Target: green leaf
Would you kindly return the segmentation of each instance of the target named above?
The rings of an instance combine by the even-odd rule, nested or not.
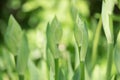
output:
[[[114,8],[114,6],[116,2],[116,0],[105,0],[107,1],[103,1],[102,6],[102,16],[103,28],[105,32],[105,34],[107,38],[108,43],[113,43],[114,39],[113,41],[113,31],[110,19],[110,14],[111,16]]]
[[[21,42],[20,46],[17,57],[17,70],[19,74],[23,75],[27,67],[28,60],[29,54],[29,50],[27,38],[25,34],[24,33],[23,38]]]
[[[30,74],[30,80],[40,80],[40,73],[36,66],[35,65],[30,59],[28,62],[28,66]]]
[[[48,47],[53,55],[54,57],[58,57],[59,54],[58,53],[57,44],[56,46],[55,42],[52,30],[49,24],[47,26],[47,32],[46,30],[47,34],[46,32],[47,36],[47,43]]]
[[[76,42],[79,48],[82,44],[82,37],[83,35],[82,34],[81,27],[79,27],[84,25],[77,25],[77,24],[76,22],[74,29],[74,34]]]
[[[120,62],[119,64],[120,60],[120,30],[117,38],[117,42],[114,49],[114,59],[117,70],[120,75]]]
[[[56,16],[55,16],[51,24],[51,29],[54,29],[55,30],[54,35],[54,37],[57,45],[60,41],[62,36],[62,26],[61,28],[60,24],[57,19]]]
[[[55,71],[54,68],[55,70],[54,58],[49,49],[47,48],[46,52],[47,50],[46,55],[47,53],[47,62],[49,69],[50,67],[53,72]]]
[[[23,34],[19,24],[17,22],[12,15],[11,15],[9,19],[8,26],[6,32],[4,36],[4,40],[7,47],[12,53],[16,55],[19,47],[20,47],[20,43],[22,38],[22,34]]]
[[[60,40],[62,36],[62,29],[59,22],[58,21],[56,17],[55,17],[52,22],[50,26],[48,22],[46,33],[47,39],[47,41],[48,47],[53,54],[53,55],[55,58],[59,56],[59,52],[58,48],[57,48]]]
[[[2,49],[3,57],[2,55],[4,62],[4,63],[9,73],[9,71],[13,72],[12,71],[15,67],[14,60],[13,59],[13,55],[11,54],[9,54],[8,50],[5,50],[7,49],[3,47]]]
[[[75,71],[74,74],[73,79],[71,80],[80,80],[80,66],[78,66]]]
[[[76,36],[75,36],[76,42],[77,42],[79,48],[81,46],[81,50],[80,50],[80,59],[81,61],[85,61],[86,53],[87,53],[87,47],[88,47],[88,32],[87,32],[87,29],[84,22],[81,19],[78,14],[76,19],[76,26],[74,26],[79,28],[76,28],[76,30],[74,30],[74,32]],[[78,31],[77,29],[79,29]],[[75,32],[76,31],[76,32]]]
[[[59,70],[59,79],[57,80],[66,80],[66,77],[61,67]]]
[[[71,7],[71,15],[74,21],[75,19],[76,21],[76,15],[78,11],[77,10],[75,6],[73,4]]]

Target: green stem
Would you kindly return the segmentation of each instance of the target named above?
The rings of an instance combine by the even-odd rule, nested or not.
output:
[[[113,43],[109,43],[111,44],[108,44],[108,50],[106,51],[108,51],[107,55],[108,53],[107,60],[107,67],[106,76],[106,80],[110,80],[111,75],[112,65],[113,53]]]
[[[2,80],[2,73],[3,73],[1,69],[0,71],[0,80]]]
[[[24,80],[24,75],[20,75],[19,73],[19,80]]]
[[[24,75],[18,74],[19,80],[24,80]],[[14,56],[15,60],[15,65],[17,68],[17,56]]]
[[[85,80],[85,62],[84,61],[80,61],[80,80]],[[78,49],[80,54],[81,48],[79,45]],[[79,55],[81,55],[79,54]],[[80,57],[80,56],[79,56]]]
[[[78,47],[79,55],[79,59],[80,57],[81,46]]]
[[[97,52],[98,44],[99,40],[102,27],[102,21],[101,17],[100,17],[96,30],[96,34],[95,34],[93,43],[92,52],[92,59],[91,57],[92,62],[91,60],[92,64],[91,69],[93,68],[96,62],[97,56]]]
[[[14,56],[15,60],[15,66],[17,66],[17,55]]]
[[[58,66],[59,68],[58,62],[58,58],[56,58],[55,61],[55,80],[58,80]]]
[[[84,61],[80,61],[80,80],[85,80],[85,65]]]

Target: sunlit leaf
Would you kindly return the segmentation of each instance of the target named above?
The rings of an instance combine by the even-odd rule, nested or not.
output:
[[[80,46],[81,48],[82,42],[82,32],[80,28],[81,24],[79,27],[76,23],[74,29],[74,34],[76,42],[79,48]],[[82,26],[83,26],[83,25],[82,24]]]
[[[54,72],[55,66],[54,62],[54,58],[49,49],[47,48],[46,52],[47,50],[46,54],[47,58],[47,63],[51,70]]]
[[[80,60],[85,61],[86,53],[87,53],[88,41],[88,34],[87,29],[84,22],[83,22],[79,16],[80,15],[77,15],[76,20],[76,26],[74,27],[79,27],[75,30],[78,32],[75,32],[76,36],[75,38],[77,42],[78,40],[78,47],[80,47],[81,45],[80,56]],[[77,30],[78,29],[80,30]]]
[[[17,60],[17,69],[18,73],[23,75],[27,67],[28,60],[29,54],[29,50],[27,38],[25,34],[24,33],[23,38],[21,42],[20,47],[18,51]]]
[[[103,26],[105,33],[105,34],[107,38],[108,43],[113,43],[113,31],[110,19],[110,15],[112,15],[112,14],[116,0],[107,0],[105,1],[103,0],[102,7],[102,18]]]
[[[54,73],[55,69],[54,58],[51,52],[48,48],[48,46],[46,46],[46,52],[47,62],[49,73],[49,79],[52,80],[54,79]]]
[[[40,80],[40,75],[39,71],[35,65],[30,59],[28,62],[28,66],[30,74],[30,80]]]
[[[12,54],[8,54],[10,53],[6,50],[7,49],[3,47],[2,49],[3,57],[4,62],[6,67],[8,71],[12,71],[15,67],[14,60],[13,59],[13,55]]]
[[[46,32],[47,36],[47,43],[50,50],[53,54],[54,57],[58,57],[59,54],[58,53],[57,45],[55,44],[54,37],[52,31],[52,30],[49,24],[47,26],[47,32],[46,30],[47,34]]]
[[[120,75],[120,62],[119,64],[120,60],[120,31],[117,38],[117,42],[115,46],[114,53],[114,59],[117,70]]]
[[[58,44],[62,36],[62,26],[61,28],[60,24],[57,19],[56,16],[55,16],[51,24],[51,28],[53,32],[53,36],[55,40],[56,44]]]
[[[78,22],[78,18],[79,16],[78,15],[80,14],[77,14],[77,10],[73,5],[71,9],[73,10],[71,10],[72,16],[74,21],[76,21],[74,24],[75,28],[74,26],[74,34],[76,42],[79,48],[82,44],[82,35],[83,37],[82,33],[81,26],[84,26],[84,23],[82,21]],[[79,23],[81,24],[78,24]]]
[[[12,53],[16,55],[19,47],[20,47],[20,43],[22,38],[22,34],[23,34],[19,24],[17,22],[12,15],[11,15],[9,19],[8,26],[6,32],[4,36],[5,43],[7,47]]]
[[[60,40],[62,36],[62,29],[59,22],[58,21],[56,17],[55,17],[52,22],[51,25],[49,24],[48,23],[46,33],[47,37],[47,41],[48,47],[53,54],[54,57],[58,57],[59,55],[59,51],[57,47]]]
[[[76,20],[77,8],[76,10],[75,6],[72,5],[71,8],[71,15],[74,21],[75,20]]]

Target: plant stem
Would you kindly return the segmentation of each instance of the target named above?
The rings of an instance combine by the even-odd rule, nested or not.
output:
[[[18,74],[19,80],[24,80],[24,75]],[[17,56],[14,56],[15,60],[15,65],[17,68]]]
[[[107,54],[108,55],[107,58],[107,67],[106,76],[106,80],[110,80],[111,74],[112,64],[113,52],[113,43],[109,43],[108,45]]]
[[[92,54],[91,61],[92,62],[91,66],[92,64],[91,68],[92,70],[96,62],[97,56],[97,52],[98,44],[100,37],[100,35],[102,27],[102,20],[100,16],[99,21],[95,32],[96,34],[95,33],[94,38],[92,50]]]
[[[2,73],[3,73],[1,69],[0,70],[0,80],[2,80]]]
[[[80,80],[85,80],[85,62],[84,61],[80,61]],[[80,53],[81,49],[80,45],[78,48],[79,53]],[[79,55],[80,55],[81,54],[79,54]]]
[[[55,61],[55,80],[58,80],[58,65],[59,67],[58,62],[58,58],[56,58]]]
[[[85,62],[84,61],[80,61],[80,80],[85,80]]]
[[[15,66],[17,66],[17,55],[14,56],[15,62]]]
[[[80,56],[81,46],[78,46],[79,58],[80,61]]]
[[[24,75],[19,74],[19,80],[24,80]]]

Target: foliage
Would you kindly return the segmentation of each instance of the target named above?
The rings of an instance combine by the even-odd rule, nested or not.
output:
[[[62,0],[26,0],[28,1],[20,0],[4,0],[6,1],[1,0],[0,17],[0,80],[120,80],[120,63],[119,65],[120,58],[120,30],[120,0]]]

